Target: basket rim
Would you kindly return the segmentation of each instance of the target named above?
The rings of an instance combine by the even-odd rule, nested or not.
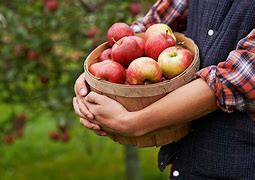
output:
[[[84,71],[86,80],[89,85],[96,89],[100,91],[102,91],[102,89],[98,86],[102,86],[104,87],[103,92],[105,93],[122,96],[127,97],[140,97],[141,95],[144,97],[152,96],[156,96],[161,94],[163,93],[167,93],[175,89],[176,88],[166,88],[167,85],[172,84],[177,81],[182,80],[183,78],[189,81],[195,78],[190,76],[192,74],[198,70],[200,63],[199,54],[199,50],[197,46],[193,40],[187,37],[184,34],[176,32],[174,34],[180,37],[187,39],[194,45],[195,49],[193,60],[189,67],[185,69],[182,73],[173,78],[156,83],[152,84],[144,85],[138,85],[120,84],[109,82],[100,78],[96,77],[89,72],[88,67],[88,62],[92,55],[100,48],[102,48],[107,47],[108,43],[109,42],[105,42],[100,45],[91,52],[87,57],[84,62]],[[117,92],[113,90],[116,88],[123,90],[123,91],[132,89],[132,92],[127,94],[128,93],[122,93],[122,91]],[[154,92],[155,88],[159,88],[157,92]],[[160,87],[162,87],[163,91],[160,90]],[[152,90],[153,88],[153,91],[149,91]],[[148,93],[145,92],[147,91]]]

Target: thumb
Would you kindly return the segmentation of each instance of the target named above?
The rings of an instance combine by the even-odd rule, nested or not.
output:
[[[86,96],[89,91],[89,88],[86,82],[84,74],[81,74],[77,79],[75,83],[74,91],[75,91],[76,96],[78,96],[82,97]]]
[[[93,92],[91,91],[85,98],[85,100],[91,103],[95,104],[99,104],[99,105],[103,103],[105,98],[105,96],[103,95],[97,94],[99,93]]]

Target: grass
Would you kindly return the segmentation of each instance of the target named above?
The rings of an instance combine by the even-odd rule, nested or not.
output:
[[[125,180],[125,170],[124,163],[123,146],[113,142],[113,141],[108,138],[102,138],[82,128],[76,118],[71,129],[70,128],[71,139],[68,143],[54,142],[50,141],[48,135],[49,131],[55,128],[55,122],[53,118],[46,114],[44,114],[35,121],[27,123],[24,136],[22,139],[17,139],[13,145],[2,145],[0,148],[0,180],[11,180],[15,179],[20,180],[40,179],[38,180],[66,179],[75,180],[83,179],[94,180],[100,179],[109,180]],[[157,168],[157,148],[145,148],[140,150],[139,148],[141,172],[142,179],[160,180],[167,179],[167,171],[160,173]]]

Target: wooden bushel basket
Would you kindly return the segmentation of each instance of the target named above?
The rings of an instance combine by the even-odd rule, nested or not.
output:
[[[191,39],[186,37],[180,33],[175,33],[178,42],[183,42],[184,46],[188,49],[193,53],[194,59],[191,65],[182,73],[174,78],[158,83],[146,85],[135,85],[119,84],[111,83],[93,76],[88,70],[88,67],[92,64],[96,62],[98,58],[102,51],[108,48],[107,42],[99,46],[90,53],[86,59],[84,64],[85,76],[86,80],[90,87],[92,91],[102,94],[114,99],[120,103],[129,111],[136,111],[141,109],[149,105],[163,97],[170,92],[176,89],[193,80],[195,72],[197,72],[199,68],[199,51],[197,45]],[[182,124],[184,125],[173,126],[153,131],[142,136],[134,137],[127,137],[115,134],[109,135],[111,139],[122,144],[126,144],[135,146],[140,147],[145,147],[160,146],[165,145],[169,143],[178,141],[186,135],[189,131],[189,124]]]

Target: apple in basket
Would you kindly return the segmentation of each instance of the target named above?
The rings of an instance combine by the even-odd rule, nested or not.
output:
[[[143,49],[144,52],[145,50],[145,40],[143,38],[136,36],[130,36],[135,40],[136,40],[141,49]]]
[[[158,24],[154,24],[149,27],[145,32],[145,39],[147,40],[148,38],[158,34],[164,33],[168,32],[168,35],[172,36],[172,37],[176,43],[176,38],[172,30],[168,25],[161,23],[156,23]]]
[[[109,60],[112,59],[111,56],[111,52],[112,52],[111,48],[107,48],[109,49],[106,49],[101,53],[99,57],[99,61]]]
[[[166,49],[160,54],[158,58],[158,62],[160,66],[164,77],[168,79],[172,78],[178,75],[184,71],[191,64],[193,60],[193,56],[190,50],[187,49],[183,47],[179,47],[175,46],[174,47],[170,47]]]
[[[115,23],[108,29],[107,34],[108,42],[109,46],[111,46],[112,47],[116,41],[117,41],[123,37],[130,36],[134,35],[134,33],[132,29],[131,30],[130,26],[125,23],[118,22],[120,23]]]
[[[106,60],[92,64],[89,68],[90,73],[99,78],[113,83],[124,84],[126,80],[126,71],[123,66],[116,62],[111,60]]]
[[[164,50],[169,47],[175,46],[176,45],[176,41],[175,40],[172,36],[168,34],[168,29],[167,32],[158,34],[153,36],[148,37],[148,38],[145,44],[145,55],[154,59],[157,59],[160,53]]]
[[[140,85],[156,83],[162,81],[162,72],[160,67],[158,63],[153,59],[149,57],[140,57],[131,62],[127,70],[127,82],[132,85]]]
[[[125,67],[126,69],[130,63],[135,59],[144,55],[144,51],[138,43],[136,39],[134,39],[134,36],[127,36],[129,37],[124,37],[122,38],[113,45],[112,50],[111,56],[113,60],[119,63]]]

